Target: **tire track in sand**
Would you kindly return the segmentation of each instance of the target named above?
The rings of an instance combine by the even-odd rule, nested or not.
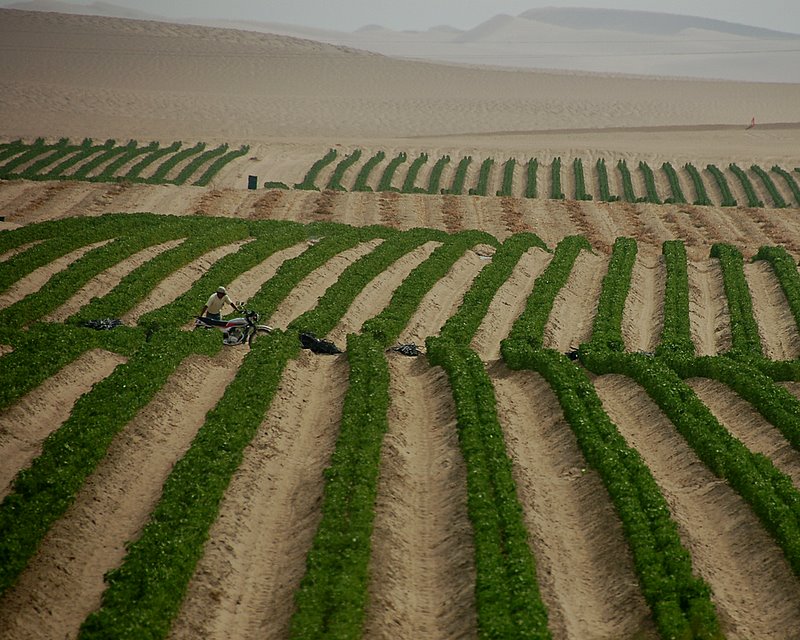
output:
[[[483,259],[473,250],[468,250],[462,257],[457,260],[448,273],[435,284],[423,298],[414,314],[401,334],[399,342],[408,343],[424,344],[425,338],[437,334],[446,321],[457,309],[463,299],[464,295],[482,268],[489,263]]]
[[[800,453],[793,448],[776,427],[771,424],[747,401],[726,385],[715,380],[699,378],[685,380],[723,426],[736,438],[740,440],[749,450],[760,453],[769,458],[778,469],[790,477],[795,487],[800,491]]]
[[[536,279],[549,263],[553,255],[535,246],[523,254],[510,276],[497,291],[481,324],[476,332],[471,345],[482,360],[497,360],[500,356],[500,342],[507,337],[515,321],[524,310]]]
[[[293,596],[305,572],[305,559],[322,516],[321,510],[324,482],[323,471],[329,464],[338,433],[348,373],[346,356],[324,357],[304,351],[288,364],[275,397],[256,436],[244,451],[243,460],[233,477],[220,506],[220,511],[170,634],[171,639],[286,638],[294,607]]]
[[[599,475],[588,468],[574,435],[565,420],[557,399],[544,379],[532,372],[513,372],[500,362],[489,369],[498,399],[498,414],[513,465],[514,477],[537,564],[537,572],[543,600],[548,608],[550,630],[556,639],[658,638],[649,609],[641,592],[621,523]]]
[[[172,273],[154,287],[148,296],[129,311],[124,314],[121,319],[124,324],[134,325],[142,315],[159,308],[173,301],[192,286],[216,262],[228,255],[234,253],[247,243],[253,241],[252,238],[218,247],[202,255],[183,267]]]
[[[136,269],[165,251],[174,248],[183,242],[185,237],[146,248],[100,273],[90,280],[74,295],[61,306],[42,319],[48,322],[63,322],[78,311],[96,297],[101,297],[107,294],[126,276]]]
[[[36,269],[16,282],[0,295],[0,308],[5,308],[40,290],[50,279],[55,274],[65,270],[72,264],[94,249],[99,248],[113,240],[105,240],[81,247],[48,263]]]
[[[781,551],[764,529],[748,505],[729,486],[711,473],[641,387],[628,378],[616,375],[598,377],[594,382],[605,409],[630,445],[638,450],[662,491],[677,524],[682,541],[691,553],[695,570],[711,586],[723,632],[729,639],[787,638],[787,631],[800,629],[800,583],[793,574]]]
[[[713,258],[705,261],[688,263],[689,301],[689,314],[691,334],[697,356],[714,356],[731,348],[731,330],[722,274],[718,259]]]
[[[49,434],[55,431],[68,419],[77,400],[91,389],[94,384],[109,376],[117,366],[126,361],[123,357],[107,351],[91,350],[83,354],[20,399],[0,415],[0,459],[4,462],[0,466],[0,501],[10,492],[12,480],[20,470],[28,466],[41,451],[42,444]]]
[[[389,427],[383,443],[371,549],[369,594],[363,637],[414,640],[421,638],[473,638],[477,636],[473,534],[467,511],[466,468],[458,443],[455,408],[446,375],[440,368],[431,368],[424,359],[407,359],[402,356],[389,356],[390,390]]]
[[[800,333],[779,281],[770,265],[765,261],[758,261],[754,263],[745,263],[744,272],[752,297],[752,304],[764,355],[773,360],[788,360],[800,357]]]
[[[196,356],[188,358],[180,365],[153,399],[113,440],[107,453],[62,518],[55,523],[15,585],[0,601],[0,626],[10,639],[75,637],[85,617],[99,606],[105,586],[103,575],[120,564],[126,554],[125,544],[138,536],[160,496],[162,487],[174,464],[187,450],[209,411],[214,407],[235,375],[245,353],[244,349],[225,349],[213,359]]]
[[[630,290],[623,310],[622,331],[626,351],[635,351],[653,352],[658,344],[663,326],[663,312],[666,278],[666,269],[663,257],[638,254],[633,267]]]
[[[554,304],[544,331],[543,342],[544,348],[552,348],[563,353],[576,348],[591,337],[592,327],[598,304],[603,279],[608,269],[608,258],[581,251],[576,260],[567,282],[555,298]]]

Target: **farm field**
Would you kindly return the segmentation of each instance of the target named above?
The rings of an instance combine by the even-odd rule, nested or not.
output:
[[[797,85],[527,72],[399,60],[280,36],[175,24],[1,9],[4,60],[0,67],[0,592],[0,639],[527,638],[560,640],[800,638],[800,134]],[[219,285],[276,330],[246,346],[223,346],[219,331],[192,331],[192,318]],[[333,342],[342,353],[322,356],[300,347],[305,331]],[[105,332],[86,325],[110,317],[123,324]],[[414,343],[418,356],[392,349]]]

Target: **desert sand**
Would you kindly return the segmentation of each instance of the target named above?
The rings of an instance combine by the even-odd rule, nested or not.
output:
[[[98,17],[0,10],[0,142],[41,137],[249,144],[250,153],[228,166],[206,188],[119,183],[0,181],[2,229],[65,217],[130,212],[376,224],[398,228],[481,229],[503,239],[518,231],[534,231],[552,248],[566,235],[585,234],[594,252],[582,252],[545,328],[545,346],[567,352],[588,339],[612,244],[618,236],[635,237],[640,246],[622,327],[628,351],[651,351],[658,341],[663,314],[663,240],[682,239],[689,257],[691,332],[698,355],[716,355],[730,347],[730,327],[719,265],[708,253],[714,241],[735,244],[748,259],[764,244],[779,245],[800,259],[800,211],[438,195],[247,190],[246,176],[296,183],[327,149],[529,158],[663,162],[798,166],[800,85],[530,71],[408,61],[303,39],[247,31]],[[171,638],[285,638],[307,551],[319,520],[324,476],[336,439],[348,371],[345,355],[319,363],[306,353],[287,367],[281,387],[229,488],[171,634]],[[620,524],[597,473],[589,470],[548,384],[536,374],[512,372],[499,360],[499,347],[552,254],[533,248],[498,293],[473,342],[495,386],[498,406],[554,639],[656,637],[654,623],[640,591]],[[453,401],[445,375],[423,361],[390,356],[392,402],[381,461],[365,630],[369,638],[476,638],[474,555]],[[138,535],[159,495],[162,482],[230,381],[245,354],[230,351],[213,359],[186,360],[148,407],[117,436],[106,458],[13,587],[0,598],[0,636],[7,639],[75,637],[85,616],[100,604],[104,575],[124,558],[124,543]],[[729,486],[711,475],[641,388],[617,375],[593,380],[604,405],[628,441],[640,451],[662,489],[699,573],[711,585],[725,633],[732,638],[780,638],[800,627],[799,582],[754,515]],[[89,354],[0,414],[0,496],[65,418],[77,398],[122,361],[100,350]],[[705,381],[691,383],[730,431],[781,466],[800,489],[800,462],[778,433],[728,391]],[[764,353],[774,359],[797,359],[800,345],[787,302],[770,271],[747,265]],[[419,343],[438,332],[490,257],[479,250],[468,252],[425,298],[401,338]],[[386,306],[398,284],[436,248],[428,242],[370,283],[329,336],[339,342]],[[341,254],[303,281],[268,321],[281,327],[309,309],[348,266],[380,244],[371,241]],[[210,265],[242,247],[238,242],[208,254],[162,283],[127,319],[175,300]],[[136,267],[170,247],[162,245],[135,255],[97,277],[47,320],[61,323],[92,296],[103,295]],[[228,285],[246,300],[307,243],[298,243]],[[81,256],[88,246],[22,279],[0,297],[0,309],[22,299]]]

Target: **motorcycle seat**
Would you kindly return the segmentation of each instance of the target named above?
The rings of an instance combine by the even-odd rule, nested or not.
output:
[[[223,327],[227,326],[228,322],[227,320],[218,320],[206,317],[196,317],[199,322],[206,324],[210,326]]]

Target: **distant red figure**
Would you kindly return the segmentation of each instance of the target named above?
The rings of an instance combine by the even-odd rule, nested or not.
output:
[[[753,117],[750,124],[747,128],[747,130],[751,129],[755,127],[755,118]]]

